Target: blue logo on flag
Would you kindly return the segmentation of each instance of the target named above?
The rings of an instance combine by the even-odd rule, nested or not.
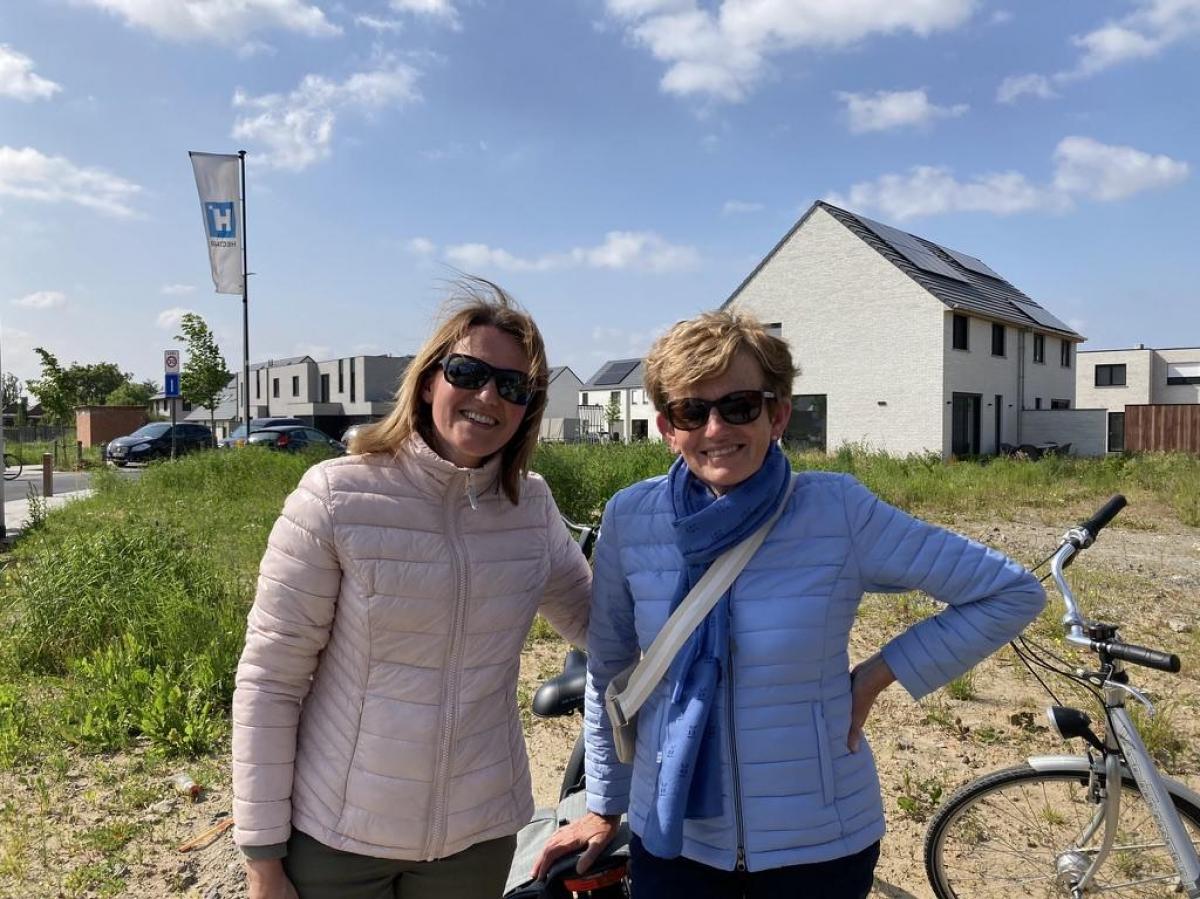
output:
[[[165,375],[164,396],[169,398],[180,397],[180,375],[176,373],[170,373]]]
[[[209,237],[220,239],[232,239],[236,237],[236,228],[234,214],[234,204],[230,202],[207,202],[204,204]]]

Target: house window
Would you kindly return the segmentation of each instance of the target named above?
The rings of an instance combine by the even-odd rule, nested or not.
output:
[[[782,323],[778,322],[768,323],[763,325],[763,329],[768,335],[779,338],[782,338]]]
[[[609,403],[620,403],[621,397],[621,391],[611,391]]]
[[[1040,364],[1044,364],[1045,360],[1045,336],[1040,334],[1035,334],[1033,338],[1033,362]]]
[[[344,360],[340,359],[338,361],[338,385],[337,389],[339,394],[344,394],[345,390],[344,385]]]
[[[320,375],[320,403],[328,403],[330,400],[330,376],[327,372]]]
[[[299,397],[299,382],[300,380],[298,376],[292,376],[292,397]]]
[[[1094,381],[1095,386],[1126,386],[1126,364],[1097,364],[1095,368]]]
[[[1172,386],[1193,385],[1200,384],[1200,363],[1194,362],[1167,365],[1167,385]]]
[[[1042,410],[1042,397],[1035,397],[1035,404],[1034,406],[1035,410]]]
[[[994,323],[992,325],[992,347],[991,352],[993,356],[1005,356],[1005,325]]]
[[[1071,408],[1071,401],[1068,399],[1058,399],[1052,398],[1050,402],[1050,408],[1053,410],[1066,410]]]
[[[1071,368],[1071,343],[1067,340],[1063,339],[1060,343],[1060,367]]]
[[[349,395],[349,399],[351,403],[356,402],[356,375],[355,358],[350,358],[349,363],[350,386]]]
[[[256,369],[255,373],[256,385],[255,395],[256,399],[261,398],[261,369]]]
[[[824,452],[826,445],[827,395],[792,395],[792,411],[783,440],[788,449],[803,451],[810,450]]]
[[[1107,448],[1109,452],[1124,452],[1124,420],[1125,412],[1108,412],[1108,421]]]
[[[956,314],[953,317],[953,348],[960,350],[969,351],[969,320],[967,316]]]
[[[582,392],[580,399],[580,405],[584,406],[588,405],[588,401],[589,397],[587,392]]]
[[[280,396],[279,379],[274,377],[272,380],[272,394],[274,398],[278,398]]]

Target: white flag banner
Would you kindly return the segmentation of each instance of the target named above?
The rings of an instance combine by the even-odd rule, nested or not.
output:
[[[239,159],[238,155],[189,152],[196,178],[216,293],[243,294],[242,251],[243,239],[239,197]]]

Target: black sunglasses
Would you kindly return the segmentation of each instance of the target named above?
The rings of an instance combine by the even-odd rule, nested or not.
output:
[[[711,410],[715,407],[723,420],[730,425],[741,425],[755,421],[761,413],[764,401],[776,399],[774,392],[767,390],[738,390],[730,393],[716,400],[706,400],[698,398],[685,398],[667,402],[666,416],[671,425],[678,430],[691,431],[703,427],[708,421]]]
[[[535,390],[531,377],[527,373],[517,370],[496,368],[480,359],[464,354],[452,353],[440,362],[445,380],[454,387],[471,390],[480,390],[494,377],[497,392],[502,398],[516,405],[525,406],[532,400]]]

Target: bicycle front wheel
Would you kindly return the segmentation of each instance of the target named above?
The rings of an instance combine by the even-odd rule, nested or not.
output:
[[[1093,860],[1103,837],[1103,825],[1084,838],[1100,807],[1089,800],[1088,771],[1039,771],[1025,765],[991,773],[959,789],[935,816],[927,832],[924,849],[926,873],[938,899],[984,899],[988,897],[1069,897],[1072,872],[1077,878]],[[1129,897],[1175,897],[1178,878],[1172,858],[1160,835],[1147,803],[1132,780],[1123,780],[1117,836],[1112,850],[1087,890],[1089,894]],[[1173,795],[1174,804],[1194,845],[1200,845],[1200,809]]]

